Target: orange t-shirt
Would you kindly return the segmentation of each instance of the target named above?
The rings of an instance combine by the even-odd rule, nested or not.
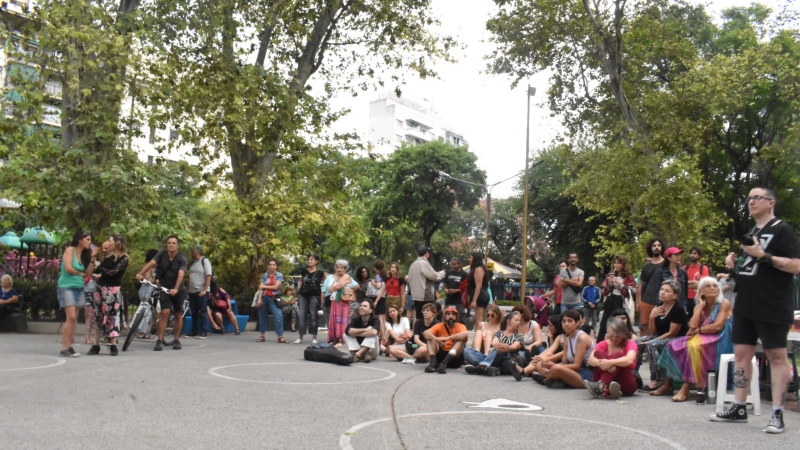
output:
[[[455,323],[453,327],[448,331],[445,323],[441,322],[430,328],[431,333],[437,337],[447,337],[456,334],[462,333],[466,333],[467,329],[465,325],[460,323]],[[451,350],[454,343],[453,340],[447,340],[441,350],[447,351]],[[462,340],[466,343],[469,337],[466,337]]]

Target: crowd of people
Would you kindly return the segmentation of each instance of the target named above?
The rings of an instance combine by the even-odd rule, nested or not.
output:
[[[550,388],[585,388],[593,398],[615,399],[641,392],[654,396],[670,396],[674,402],[686,402],[694,385],[700,397],[707,388],[708,374],[719,369],[720,355],[734,352],[735,401],[726,411],[710,416],[713,421],[742,422],[748,420],[745,404],[756,344],[759,339],[771,366],[773,413],[765,432],[778,434],[784,430],[782,411],[790,375],[787,359],[787,335],[793,320],[791,278],[800,271],[800,244],[791,227],[774,217],[775,193],[768,189],[754,187],[746,201],[755,226],[742,243],[740,257],[732,253],[725,259],[726,272],[712,277],[699,248],[689,250],[690,264],[682,265],[683,251],[655,237],[646,244],[647,260],[637,280],[624,255],[614,256],[611,271],[598,286],[596,277],[589,277],[586,284],[577,253],[571,253],[560,266],[554,289],[538,297],[534,295],[505,314],[491,299],[488,290],[491,274],[480,252],[470,253],[467,271],[456,257],[451,260],[449,270],[436,271],[429,262],[430,249],[422,245],[404,277],[399,264],[376,260],[371,268],[357,267],[351,276],[348,260],[336,260],[333,274],[322,273],[319,255],[310,254],[295,286],[287,286],[274,258],[261,278],[254,303],[258,310],[259,343],[266,340],[267,314],[272,314],[278,343],[285,343],[283,315],[289,315],[299,337],[293,342],[300,345],[309,334],[312,346],[318,344],[320,309],[330,345],[351,352],[353,361],[369,363],[381,356],[406,363],[426,362],[425,372],[444,374],[450,369],[463,367],[467,375],[511,375],[519,382],[527,377]],[[120,281],[129,263],[123,236],[113,235],[97,249],[87,233],[79,232],[64,252],[57,299],[68,317],[62,335],[62,356],[77,357],[71,345],[78,309],[86,304],[87,322],[96,326],[91,354],[98,354],[100,333],[111,339],[111,355],[117,355],[116,343],[120,330]],[[206,338],[205,317],[214,329],[222,329],[225,316],[235,325],[229,296],[215,284],[211,266],[199,247],[192,248],[192,266],[178,250],[179,238],[170,235],[165,250],[151,254],[135,279],[156,280],[169,291],[161,294],[161,312],[154,350],[163,350],[164,325],[171,310],[181,313],[187,292],[183,278],[189,270],[188,295],[193,321],[190,336]],[[181,323],[177,313],[173,349],[180,349]],[[471,343],[465,320],[473,310],[474,334]],[[649,365],[649,378],[644,382],[639,372],[646,355]],[[4,277],[2,294],[9,296],[10,285]],[[638,336],[633,327],[638,312]]]

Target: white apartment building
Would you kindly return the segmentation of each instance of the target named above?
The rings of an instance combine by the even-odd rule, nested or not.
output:
[[[390,152],[403,143],[418,144],[435,140],[445,141],[457,146],[468,146],[467,142],[462,134],[436,116],[430,100],[424,99],[417,101],[405,97],[401,98],[391,94],[385,94],[370,103],[368,140],[380,151]]]

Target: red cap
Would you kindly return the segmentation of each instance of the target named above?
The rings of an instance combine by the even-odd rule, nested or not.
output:
[[[457,309],[453,306],[447,306],[444,310],[445,313],[449,311],[451,311],[457,314],[459,314],[458,313]]]
[[[664,257],[669,257],[675,254],[682,254],[683,252],[682,250],[677,247],[670,247],[663,253]]]

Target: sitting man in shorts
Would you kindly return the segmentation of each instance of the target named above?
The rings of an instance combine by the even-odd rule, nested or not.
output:
[[[446,368],[457,368],[464,364],[463,351],[468,339],[468,333],[465,325],[456,322],[458,315],[457,309],[453,306],[448,306],[444,311],[443,322],[436,324],[424,332],[427,343],[428,354],[431,360],[429,365],[425,370],[426,373],[430,373],[437,372],[442,374],[446,373]]]

